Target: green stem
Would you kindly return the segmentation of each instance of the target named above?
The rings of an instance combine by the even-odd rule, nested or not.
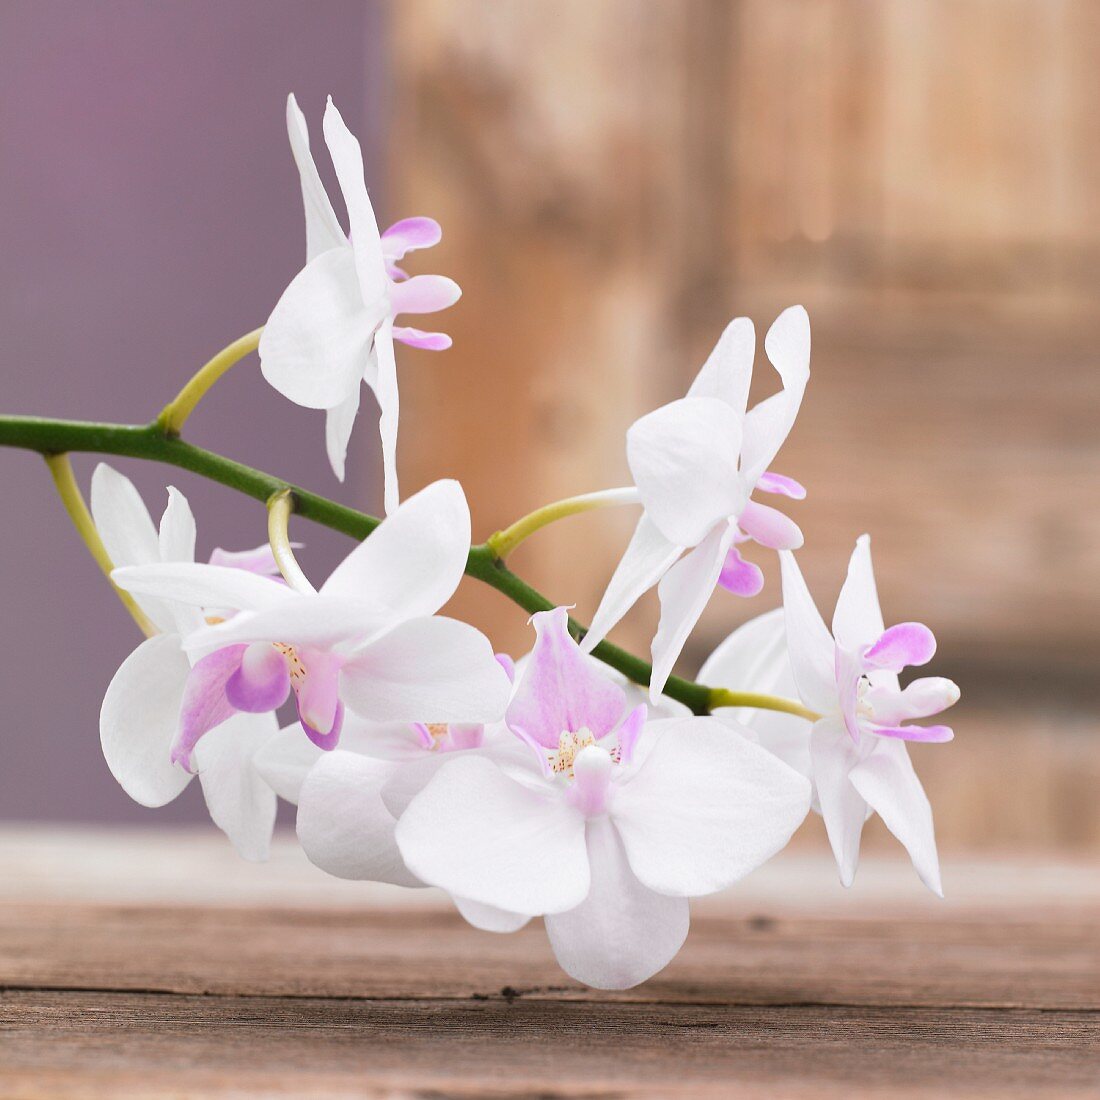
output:
[[[178,436],[188,418],[211,387],[234,365],[258,347],[263,330],[261,327],[241,337],[220,351],[193,376],[174,399],[161,411],[156,422],[165,433],[172,436]]]
[[[0,415],[0,446],[21,448],[52,457],[70,451],[108,454],[159,462],[185,469],[265,503],[273,499],[292,499],[296,514],[359,540],[368,537],[381,520],[298,487],[286,481],[185,442],[167,433],[160,421],[145,427]],[[689,707],[695,714],[708,714],[713,706],[742,706],[769,709],[810,717],[810,712],[789,700],[712,688],[673,676],[666,683],[665,694]],[[529,613],[552,609],[556,605],[508,569],[488,544],[472,546],[464,572],[497,590]],[[611,643],[603,642],[594,648],[593,655],[637,684],[647,687],[652,671],[649,663]],[[580,640],[586,627],[570,619],[570,631]]]
[[[290,515],[294,510],[294,498],[290,489],[282,489],[267,500],[269,543],[276,563],[284,579],[291,588],[302,593],[315,594],[316,590],[298,563],[290,541],[288,528]]]
[[[640,502],[638,490],[632,487],[600,491],[571,497],[548,504],[526,515],[508,527],[493,534],[486,540],[486,544],[498,559],[503,561],[520,543],[540,529],[562,518],[601,508]]]

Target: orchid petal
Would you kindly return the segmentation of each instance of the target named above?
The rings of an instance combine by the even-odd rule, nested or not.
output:
[[[241,715],[232,716],[207,734],[195,748],[194,757],[205,801],[212,820],[228,837],[239,855],[246,860],[261,862],[268,858],[271,838],[275,822],[277,800],[275,793],[253,767],[253,758],[256,752],[277,733],[278,725],[273,715]]]
[[[847,888],[852,884],[858,863],[861,832],[869,811],[868,802],[850,780],[850,774],[860,758],[860,750],[852,741],[845,726],[838,721],[826,719],[815,724],[811,732],[811,755],[815,788],[828,836],[839,871],[842,884]]]
[[[519,728],[543,747],[554,750],[558,748],[560,734],[588,729],[598,740],[610,732],[623,716],[627,698],[623,690],[604,675],[593,658],[584,654],[569,633],[567,609],[560,607],[553,610],[534,614],[531,620],[536,632],[536,641],[525,669],[507,709],[506,720],[511,727]]]
[[[325,430],[326,452],[331,466],[335,475],[341,483],[345,480],[347,451],[351,434],[359,409],[361,393],[361,386],[357,383],[342,402],[326,410]]]
[[[737,521],[741,530],[759,544],[771,549],[782,550],[793,550],[801,548],[804,542],[803,534],[797,524],[783,513],[771,507],[755,501],[749,501],[742,510]]]
[[[850,560],[847,575],[838,598],[833,618],[833,633],[839,645],[851,651],[856,651],[874,643],[884,633],[884,624],[875,582],[870,547],[870,537],[865,534],[859,537]]]
[[[643,513],[628,545],[608,585],[581,645],[583,652],[591,652],[645,592],[654,586],[671,566],[678,560],[683,548],[668,541],[658,530],[651,520]]]
[[[91,481],[90,508],[96,528],[113,565],[119,567],[153,564],[161,560],[157,529],[139,493],[131,481],[112,467],[101,461],[94,470]],[[138,599],[139,606],[161,631],[171,633],[176,631],[174,608],[158,599],[145,595]]]
[[[658,628],[652,642],[652,671],[649,689],[651,701],[656,704],[688,637],[700,618],[718,582],[728,551],[737,531],[736,525],[727,522],[715,528],[693,549],[667,571],[658,586],[661,612]]]
[[[849,777],[852,785],[859,794],[881,817],[889,830],[905,847],[922,882],[939,897],[943,895],[931,808],[926,795],[916,775],[904,745],[897,741],[881,741],[873,753],[852,768]]]
[[[399,261],[410,251],[431,247],[439,243],[442,237],[442,230],[438,222],[431,218],[422,216],[402,219],[394,223],[380,235],[384,253],[390,261]]]
[[[349,217],[351,244],[362,302],[370,304],[386,293],[388,280],[386,274],[380,235],[365,183],[362,154],[359,142],[349,131],[333,101],[329,96],[323,120],[323,132]]]
[[[378,615],[394,622],[435,613],[453,595],[463,575],[471,543],[471,517],[463,489],[456,480],[438,480],[406,500],[342,561],[321,588],[321,596],[351,598],[376,607]]]
[[[687,397],[712,397],[723,401],[741,416],[745,413],[755,354],[755,331],[753,323],[749,318],[741,317],[730,322],[688,391]]]
[[[757,479],[755,488],[760,491],[784,496],[796,500],[804,500],[807,495],[807,490],[801,483],[790,477],[773,472],[767,471]]]
[[[284,656],[270,644],[262,642],[246,646],[235,670],[225,683],[226,700],[237,710],[252,713],[263,713],[277,709],[286,701],[290,691],[290,680]]]
[[[835,645],[813,601],[794,555],[786,550],[780,553],[787,642],[791,665],[801,700],[808,706],[823,713],[835,710],[837,703],[834,657]]]
[[[396,454],[399,420],[399,395],[392,329],[392,319],[386,319],[374,337],[374,356],[377,373],[373,388],[380,409],[379,428],[383,462],[384,490],[384,507],[387,515],[393,514],[397,510],[400,501]]]
[[[171,760],[189,771],[194,771],[190,755],[200,738],[236,713],[236,709],[226,696],[226,685],[240,667],[246,647],[238,645],[220,649],[204,657],[193,666],[187,680],[179,713],[179,731],[172,748]]]
[[[597,989],[626,989],[641,983],[664,968],[675,956],[686,939],[689,926],[689,904],[686,899],[665,896],[648,888],[636,877],[626,857],[623,843],[611,822],[605,818],[587,823],[587,848],[591,871],[591,887],[585,900],[572,910],[547,916],[545,923],[551,946],[561,968],[573,978]]]
[[[747,500],[738,475],[738,458],[741,441],[741,421],[737,413],[717,398],[689,398],[675,401],[637,420],[627,433],[628,462],[646,509],[646,514],[669,541],[686,546],[695,546],[717,523],[739,513]]]
[[[198,563],[176,562],[123,567],[112,571],[112,579],[119,587],[138,595],[149,595],[198,607],[227,607],[243,611],[255,611],[272,608],[288,601],[293,595],[287,587],[272,578],[261,576],[241,569]]]
[[[341,731],[344,710],[338,691],[342,661],[339,657],[324,649],[308,647],[297,650],[292,681],[299,719],[307,735],[321,748],[327,750],[335,747]]]
[[[907,720],[922,718],[938,714],[955,704],[960,697],[960,690],[953,681],[940,677],[925,677],[914,680],[902,691],[886,685],[873,685],[867,691],[864,698],[873,713],[873,722],[887,725],[898,725]]]
[[[393,339],[415,348],[434,351],[448,350],[453,344],[452,338],[446,333],[425,331],[417,328],[406,326],[393,326],[392,331]]]
[[[504,934],[516,931],[525,926],[531,920],[530,916],[511,912],[461,898],[455,897],[452,899],[458,911],[468,923],[479,930]]]
[[[209,564],[216,566],[230,567],[244,570],[264,576],[278,578],[279,572],[270,543],[266,542],[252,549],[240,551],[228,551],[218,547],[211,553]],[[300,549],[303,544],[293,542],[289,544],[295,549]]]
[[[406,867],[394,840],[395,820],[381,801],[380,790],[398,765],[349,752],[336,751],[327,754],[312,768],[301,787],[297,820],[297,834],[307,858],[324,871],[340,878],[386,882],[404,886],[423,885]]]
[[[929,662],[936,652],[936,640],[931,630],[923,624],[915,622],[907,622],[887,628],[862,656],[865,667],[898,672],[909,666],[920,666]]]
[[[457,302],[461,296],[461,290],[457,283],[448,277],[440,275],[416,275],[393,285],[390,290],[391,309],[394,315],[409,313],[422,314],[435,312],[448,308]]]
[[[299,171],[305,216],[307,245],[307,263],[329,249],[347,246],[347,240],[322,183],[309,147],[308,126],[293,94],[287,100],[287,126],[292,154]]]
[[[610,810],[634,872],[643,884],[660,893],[686,897],[712,893],[732,884],[782,850],[810,808],[810,785],[807,779],[717,719],[692,717],[650,723],[656,741],[638,772],[616,788]]]
[[[368,357],[372,336],[385,315],[384,304],[364,305],[356,279],[355,260],[349,248],[326,251],[309,263],[291,282],[274,307],[261,336],[258,348],[264,379],[290,401],[307,408],[328,409],[340,404],[359,386]]]
[[[765,351],[780,377],[784,389],[755,406],[745,416],[741,471],[747,486],[752,487],[769,466],[788,435],[797,416],[809,377],[810,339],[809,320],[803,307],[795,306],[787,309],[774,321],[765,338]]]
[[[374,641],[358,649],[345,665],[341,679],[341,696],[352,710],[376,721],[467,722],[495,721],[503,715],[512,689],[508,677],[495,658],[489,641],[471,625],[444,617],[427,617],[406,621]]]
[[[954,739],[954,731],[949,727],[942,725],[921,726],[917,725],[885,726],[873,723],[866,727],[873,733],[879,736],[905,741],[925,743],[947,743]]]
[[[160,559],[166,562],[176,561],[189,563],[195,561],[196,525],[194,517],[186,497],[173,487],[168,486],[169,501],[160,521],[159,532]],[[174,632],[182,636],[200,627],[204,623],[201,609],[176,602],[171,605]]]
[[[494,762],[475,754],[459,754],[445,764],[403,812],[396,829],[397,844],[408,868],[426,882],[441,887],[454,896],[517,913],[544,914],[574,909],[589,893],[590,881],[583,817],[552,791],[538,792],[506,776]]]
[[[736,546],[731,546],[727,552],[717,583],[732,594],[747,598],[757,595],[765,585],[762,570],[754,563],[746,561],[741,555]]]
[[[146,807],[159,807],[175,799],[193,778],[186,771],[172,764],[170,754],[177,728],[181,701],[191,667],[175,635],[163,634],[148,639],[129,655],[113,677],[104,698],[100,716],[100,737],[105,760],[114,778],[133,800]]]
[[[639,740],[643,733],[648,719],[648,706],[644,703],[640,703],[630,711],[616,732],[617,748],[617,762],[623,765],[629,765],[633,760]]]

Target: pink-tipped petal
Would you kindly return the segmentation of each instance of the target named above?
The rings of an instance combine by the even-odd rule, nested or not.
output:
[[[404,343],[405,345],[426,350],[439,351],[450,349],[453,342],[449,335],[439,332],[429,332],[412,327],[394,326],[392,332],[394,340]]]
[[[872,711],[873,722],[888,726],[899,725],[908,720],[928,717],[942,712],[955,704],[960,697],[960,690],[953,681],[940,677],[923,677],[913,681],[901,692],[889,684],[873,685],[866,693],[864,699]]]
[[[338,692],[342,660],[326,649],[300,648],[295,656],[288,658],[291,675],[291,684],[295,693],[299,716],[312,740],[322,748],[330,747],[338,737],[343,711]]]
[[[741,530],[759,544],[768,548],[778,550],[794,550],[803,546],[804,538],[799,526],[783,513],[769,506],[750,500],[741,511],[738,521]]]
[[[620,726],[617,732],[618,758],[619,763],[625,765],[632,762],[636,746],[645,727],[648,715],[648,709],[645,703],[641,703],[631,710]]]
[[[344,708],[342,703],[337,702],[330,726],[326,731],[317,728],[304,718],[299,709],[299,718],[303,729],[310,741],[319,748],[326,752],[334,750],[338,745],[344,717]]]
[[[422,216],[402,219],[394,223],[381,234],[383,251],[388,260],[396,261],[401,259],[410,251],[431,247],[439,243],[442,237],[442,230],[438,222],[431,218]]]
[[[261,713],[277,709],[286,701],[290,691],[290,680],[284,656],[270,644],[261,642],[248,645],[241,658],[239,666],[226,682],[225,692],[228,703],[237,710],[252,713]]]
[[[908,741],[930,743],[945,743],[953,740],[954,734],[952,728],[942,725],[925,726],[909,725],[891,727],[875,725],[866,727],[873,733],[879,736]]]
[[[561,732],[576,732],[586,728],[599,740],[614,728],[622,716],[626,701],[624,691],[602,673],[594,660],[584,654],[568,632],[568,611],[563,607],[535,614],[531,619],[536,631],[536,640],[527,666],[506,712],[506,720],[511,729],[524,731],[529,738],[546,748],[557,750]]]
[[[887,628],[864,654],[864,666],[871,669],[884,669],[894,672],[899,672],[906,667],[923,665],[932,659],[936,650],[936,640],[931,630],[922,623],[907,622]]]
[[[390,298],[393,314],[412,313],[419,314],[436,312],[452,306],[461,297],[461,291],[457,283],[445,276],[437,275],[417,275],[393,285],[390,290]]]
[[[240,551],[228,551],[219,547],[212,552],[209,559],[211,565],[241,569],[264,576],[279,577],[279,572],[270,544],[266,543],[252,549]],[[303,544],[291,543],[292,548],[301,549]]]
[[[719,585],[733,594],[744,597],[752,597],[760,593],[764,585],[763,573],[758,566],[743,559],[736,547],[731,547],[728,551],[718,581]]]
[[[191,754],[195,746],[203,735],[223,722],[237,711],[226,696],[226,684],[239,668],[246,649],[246,645],[232,645],[218,650],[199,660],[192,668],[185,687],[181,705],[179,731],[171,753],[171,761],[192,772]]]
[[[756,484],[756,488],[763,492],[785,496],[791,499],[802,500],[807,497],[807,490],[800,482],[788,476],[769,471],[760,476]]]

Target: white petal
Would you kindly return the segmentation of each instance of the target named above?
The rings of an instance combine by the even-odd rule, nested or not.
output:
[[[301,788],[297,821],[297,834],[307,857],[325,872],[343,878],[387,882],[405,886],[419,886],[422,882],[408,871],[394,841],[395,820],[381,801],[380,790],[398,765],[338,750],[323,755],[310,772]]]
[[[165,562],[193,562],[195,557],[196,525],[192,511],[185,496],[174,487],[168,486],[169,502],[161,519],[159,529],[159,543],[161,560]],[[198,628],[203,622],[201,609],[175,602],[171,606],[174,632],[183,636]]]
[[[822,713],[834,712],[838,707],[835,662],[835,645],[810,594],[794,555],[788,551],[780,551],[780,556],[788,653],[800,697],[805,705]]]
[[[648,516],[669,541],[692,547],[719,521],[738,514],[747,499],[737,471],[741,441],[741,417],[722,401],[714,398],[685,398],[658,409],[635,422],[627,433],[628,461]]]
[[[833,634],[840,645],[851,651],[873,643],[881,636],[885,628],[876,587],[870,550],[870,536],[865,534],[859,537],[849,563],[847,576],[838,598],[833,619]]]
[[[749,488],[765,472],[784,442],[796,419],[809,377],[810,335],[808,316],[800,305],[784,311],[772,325],[765,339],[765,350],[782,381],[783,389],[755,406],[745,417],[742,453],[742,474]]]
[[[270,608],[294,598],[294,593],[274,579],[237,568],[190,562],[168,562],[157,564],[133,566],[113,570],[112,579],[119,587],[139,595],[148,595],[199,607],[223,607],[250,612]]]
[[[384,488],[384,507],[387,515],[393,514],[398,507],[400,500],[396,453],[399,419],[399,394],[393,338],[392,319],[387,319],[380,327],[375,337],[373,350],[376,373],[374,390],[380,411],[379,428],[383,462]]]
[[[486,722],[501,719],[508,702],[512,686],[485,636],[468,624],[442,617],[410,619],[358,650],[345,665],[341,677],[341,695],[347,706],[364,717],[377,721],[462,722]]]
[[[697,896],[723,889],[765,862],[784,847],[810,808],[810,785],[807,779],[715,718],[690,718],[650,723],[656,741],[636,773],[612,792],[611,814],[621,834],[633,871],[646,886],[661,893],[679,896]]]
[[[650,686],[650,699],[656,703],[687,640],[702,614],[714,591],[728,551],[737,533],[736,525],[727,521],[717,526],[693,549],[667,571],[658,586],[661,611],[658,628],[652,643],[653,668]]]
[[[346,456],[350,437],[360,404],[361,387],[357,384],[343,402],[327,410],[325,427],[326,437],[326,452],[335,475],[339,481],[343,482],[345,478]]]
[[[589,892],[589,873],[582,816],[553,790],[535,791],[504,775],[494,762],[473,754],[457,754],[410,803],[397,824],[397,843],[408,867],[423,880],[447,890],[451,895],[517,913],[540,914],[574,909]]]
[[[651,520],[643,513],[627,548],[608,585],[581,645],[582,650],[589,652],[602,640],[644,593],[654,586],[679,557],[683,548],[668,541],[658,530]]]
[[[527,915],[514,913],[458,897],[452,899],[457,909],[464,919],[474,927],[484,931],[499,933],[511,933],[525,926],[532,918]]]
[[[741,415],[745,413],[755,353],[755,328],[750,318],[740,317],[730,322],[688,391],[688,397],[714,397],[723,401]]]
[[[248,860],[260,862],[268,858],[276,813],[276,794],[252,765],[255,753],[278,732],[278,724],[273,714],[246,714],[240,713],[208,732],[195,747],[194,757],[207,807],[213,821],[229,838],[239,855]]]
[[[853,785],[849,777],[852,768],[859,762],[860,753],[841,720],[828,719],[815,724],[811,732],[811,757],[816,795],[843,885],[851,886],[858,864],[860,839],[863,825],[869,814],[868,804]]]
[[[325,409],[341,404],[359,386],[369,355],[371,339],[384,314],[381,305],[365,306],[360,295],[351,248],[343,247],[325,252],[309,263],[290,283],[271,313],[259,343],[262,375],[276,390],[295,403],[308,408]]]
[[[326,753],[309,739],[299,723],[295,722],[279,731],[257,750],[253,758],[253,766],[279,797],[293,804],[297,804],[303,782],[310,770]],[[375,752],[378,733],[387,730],[350,715],[345,718],[339,741],[339,751],[384,757],[384,753]]]
[[[346,557],[320,589],[323,596],[350,598],[376,607],[379,616],[396,621],[433,614],[453,595],[463,575],[471,543],[471,518],[465,495],[458,481],[438,480],[407,500]]]
[[[100,718],[101,743],[105,759],[112,774],[129,796],[142,805],[156,807],[171,802],[186,786],[193,776],[170,762],[170,750],[177,733],[181,701],[190,666],[176,635],[161,634],[145,640],[123,663],[110,683],[103,701]]]
[[[787,651],[784,613],[781,607],[746,622],[728,637],[705,662],[698,675],[699,683],[736,690],[750,690],[795,699],[798,694]],[[716,716],[728,717],[752,730],[760,744],[803,775],[810,775],[809,739],[811,724],[805,720],[792,715],[755,708],[722,708],[715,711]]]
[[[349,216],[350,234],[363,302],[371,302],[385,294],[388,284],[380,235],[365,183],[362,155],[358,140],[351,134],[330,97],[327,103],[323,121],[323,131]]]
[[[308,128],[305,118],[292,93],[287,101],[287,127],[292,153],[299,171],[305,215],[307,244],[307,263],[323,252],[346,245],[347,241],[320,178],[309,147]]]
[[[850,773],[851,783],[907,850],[921,879],[927,887],[939,896],[943,895],[931,806],[914,770],[904,743],[881,738],[873,752],[853,767]]]
[[[590,986],[602,989],[625,989],[636,985],[660,971],[673,959],[685,941],[689,926],[689,904],[687,899],[662,895],[650,890],[635,877],[614,826],[606,818],[588,823],[587,842],[592,881],[587,898],[571,911],[547,916],[545,922],[550,942],[560,966],[570,976]]]
[[[96,528],[112,563],[115,567],[152,564],[161,561],[159,537],[152,519],[136,488],[130,480],[105,463],[98,463],[91,480],[90,508]],[[172,608],[162,601],[147,596],[138,600],[139,606],[162,632],[175,632],[176,626]]]

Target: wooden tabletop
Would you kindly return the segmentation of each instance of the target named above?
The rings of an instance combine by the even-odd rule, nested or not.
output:
[[[1050,860],[945,862],[946,903],[927,896],[902,862],[866,860],[852,891],[842,890],[827,860],[785,854],[730,893],[696,903],[688,945],[669,969],[639,988],[614,995],[588,991],[557,970],[540,925],[506,937],[467,928],[438,894],[332,881],[308,866],[287,837],[266,866],[242,864],[215,833],[7,829],[0,830],[0,1091],[2,1097],[565,1097],[1100,1096],[1100,873],[1095,865]]]

